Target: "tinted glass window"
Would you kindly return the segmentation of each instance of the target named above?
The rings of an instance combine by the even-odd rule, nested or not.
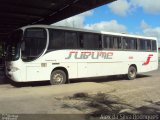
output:
[[[76,32],[67,32],[66,30],[65,35],[65,48],[70,49],[77,48],[77,36]]]
[[[80,47],[86,49],[99,49],[100,47],[100,35],[96,34],[86,33],[80,33],[79,36],[80,43]]]
[[[72,49],[77,48],[77,33],[75,32],[70,31],[58,30],[53,30],[53,29],[51,30],[50,28],[49,33],[50,33],[49,44],[48,50],[51,51],[51,50],[66,49]]]
[[[132,50],[136,50],[137,48],[137,40],[134,38],[123,38],[124,42],[124,49]]]
[[[113,49],[114,47],[114,40],[112,36],[111,37],[110,35],[109,40],[108,46],[109,44],[108,48]]]
[[[28,61],[33,60],[40,56],[43,52],[46,46],[47,40],[47,34],[45,29],[39,28],[29,28],[25,30],[24,35],[23,42],[21,47],[22,53],[22,58],[24,61]]]
[[[113,49],[114,47],[114,40],[112,36],[104,36],[103,45],[104,43],[104,48],[106,48]]]
[[[121,49],[123,44],[122,43],[121,37],[113,37],[114,43],[114,48],[119,49]]]
[[[27,38],[45,38],[46,36],[46,32],[45,34],[44,29],[38,28],[33,28],[31,29],[27,29],[25,32],[24,37]]]
[[[157,51],[157,46],[156,41],[153,40],[152,43],[152,49],[153,51]]]
[[[61,30],[49,30],[49,45],[48,49],[50,50],[59,49],[64,49],[65,47],[65,36],[64,38],[65,32]]]
[[[104,36],[103,40],[103,44],[104,48],[109,48],[109,41],[110,37],[108,36]]]
[[[146,44],[145,40],[139,39],[139,50],[146,50],[146,45],[145,42]]]
[[[151,45],[151,40],[146,40],[146,45],[147,49],[146,47],[147,51],[151,51],[151,47],[152,43]]]
[[[104,48],[115,49],[121,49],[122,47],[122,42],[121,37],[111,36],[104,36],[103,45],[104,43]]]

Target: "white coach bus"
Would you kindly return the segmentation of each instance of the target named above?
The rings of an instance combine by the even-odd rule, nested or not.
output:
[[[23,27],[15,31],[10,35],[9,40],[7,44],[6,67],[6,75],[14,81],[18,82],[41,81],[50,80],[50,84],[63,84],[69,82],[69,79],[84,78],[95,77],[124,74],[130,79],[135,79],[137,74],[137,73],[141,73],[151,71],[158,69],[158,54],[157,39],[152,37],[145,37],[134,35],[123,34],[107,32],[98,32],[87,30],[77,29],[73,28],[61,27],[42,25],[32,25]]]

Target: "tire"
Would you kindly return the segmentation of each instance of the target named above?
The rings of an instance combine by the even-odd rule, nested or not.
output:
[[[127,78],[130,80],[132,80],[136,78],[137,72],[136,68],[134,66],[130,66],[128,70]]]
[[[50,80],[51,85],[56,85],[65,84],[67,80],[67,78],[66,73],[62,70],[56,70],[52,72]]]

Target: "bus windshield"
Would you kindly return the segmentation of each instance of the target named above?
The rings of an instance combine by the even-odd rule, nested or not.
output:
[[[44,51],[46,46],[47,40],[47,34],[45,29],[39,28],[29,28],[25,30],[23,40],[21,46],[21,51],[22,57],[21,57],[23,61],[31,61],[37,59]]]
[[[20,44],[23,32],[22,30],[17,30],[15,31],[10,35],[7,43],[5,44],[7,44],[6,47],[6,58],[5,56],[6,60],[7,61],[14,61],[19,59],[20,55]]]

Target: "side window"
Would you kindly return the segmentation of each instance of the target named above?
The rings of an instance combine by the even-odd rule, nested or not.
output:
[[[88,33],[79,33],[80,47],[86,49],[99,49],[100,47],[100,35],[96,34]]]
[[[123,38],[124,43],[124,47],[122,48],[126,49],[129,49],[129,40],[128,42],[127,38]]]
[[[47,36],[46,30],[41,28],[29,28],[24,32],[23,45],[24,43],[22,53],[22,58],[30,60],[34,59],[40,55],[44,50],[46,46]]]
[[[114,47],[114,40],[112,36],[110,36],[109,39],[109,44],[108,42],[109,46],[108,47],[109,49],[113,49]]]
[[[112,36],[104,36],[103,42],[104,46],[104,48],[111,49],[115,48],[114,47],[114,40]]]
[[[108,36],[104,36],[103,39],[103,47],[105,48],[109,48],[109,41],[110,37]]]
[[[123,46],[122,42],[121,37],[113,37],[114,43],[114,48],[118,49],[122,49],[122,44]]]
[[[157,45],[155,40],[152,40],[152,51],[157,51]]]
[[[65,35],[63,30],[49,30],[49,45],[48,49],[51,50],[57,49],[55,50],[60,49],[66,48],[65,47],[65,39],[64,35]]]
[[[122,47],[122,42],[121,37],[115,36],[104,36],[103,40],[103,44],[104,48],[113,49],[121,49]]]
[[[137,40],[134,38],[123,38],[124,42],[124,49],[131,50],[136,50],[137,48]]]
[[[133,50],[137,50],[137,39],[133,38],[130,38],[130,48]]]
[[[76,32],[67,32],[66,30],[65,35],[65,48],[70,49],[77,48],[77,36]]]
[[[146,40],[140,39],[139,40],[139,50],[144,50],[145,52],[146,48]]]
[[[151,51],[151,40],[146,40],[146,45],[147,49],[146,47],[147,51]]]

